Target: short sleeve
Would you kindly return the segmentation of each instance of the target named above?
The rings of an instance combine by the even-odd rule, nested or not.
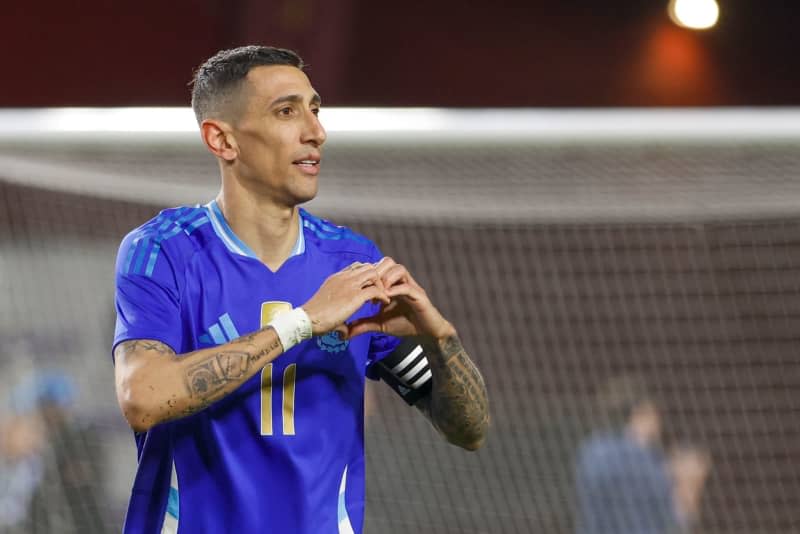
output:
[[[373,333],[371,335],[366,372],[366,376],[373,380],[378,380],[378,374],[373,364],[389,356],[402,341],[397,337],[379,333]],[[373,244],[373,249],[371,252],[371,262],[375,263],[381,260],[384,256],[376,245]],[[373,313],[377,313],[380,309],[380,304],[374,306]]]
[[[158,240],[134,233],[126,237],[121,246],[117,257],[115,281],[116,282],[115,303],[117,315],[112,351],[121,342],[133,339],[154,339],[166,344],[177,353],[181,352],[182,336],[180,305],[180,294],[174,265]]]
[[[375,368],[374,364],[390,355],[400,343],[401,341],[398,337],[378,333],[374,333],[371,337],[366,372],[366,376],[373,380],[378,380],[379,376]]]

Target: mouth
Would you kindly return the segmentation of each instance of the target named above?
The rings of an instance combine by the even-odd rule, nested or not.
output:
[[[293,161],[293,165],[294,165],[301,169],[305,173],[314,175],[318,174],[320,166],[321,160],[320,158],[315,158],[306,158]]]

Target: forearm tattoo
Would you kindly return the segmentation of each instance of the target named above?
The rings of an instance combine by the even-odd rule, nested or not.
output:
[[[174,356],[174,351],[168,346],[160,342],[152,340],[133,340],[120,343],[115,350],[115,358],[121,356],[125,357],[131,354],[141,350],[153,351],[160,355],[165,355]]]
[[[478,370],[465,351],[458,337],[452,336],[440,341],[433,348],[437,354],[430,359],[433,376],[433,384],[431,394],[425,403],[421,404],[420,409],[427,414],[437,428],[453,443],[466,448],[476,448],[485,436],[489,423],[489,413],[487,392],[483,378]]]
[[[225,385],[232,381],[238,381],[245,376],[250,363],[249,354],[241,352],[222,352],[189,367],[186,373],[187,389],[192,396],[199,396],[212,395],[218,391],[224,389]]]
[[[143,426],[191,415],[205,408],[234,390],[258,370],[258,361],[270,354],[274,354],[282,348],[277,338],[266,345],[258,344],[255,338],[267,328],[237,339],[218,349],[229,348],[216,352],[207,349],[194,354],[183,355],[179,359],[170,347],[160,342],[151,340],[136,340],[120,343],[115,352],[117,358],[134,354],[141,355],[144,350],[150,353],[144,357],[167,357],[185,363],[181,373],[187,395],[169,394],[169,398],[156,408],[157,413],[142,412],[139,423]],[[147,386],[152,393],[156,393],[156,389],[152,384]],[[232,344],[237,350],[230,350]]]
[[[250,370],[253,363],[281,348],[280,342],[277,338],[272,343],[260,348],[255,342],[255,338],[262,330],[235,340],[231,343],[240,343],[245,345],[243,351],[222,351],[208,356],[190,365],[186,370],[184,375],[187,391],[191,398],[196,400],[183,415],[188,415],[204,408],[210,404],[220,399],[233,390],[253,374]]]

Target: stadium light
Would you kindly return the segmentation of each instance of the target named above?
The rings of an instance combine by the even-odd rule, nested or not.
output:
[[[669,15],[675,24],[685,28],[700,30],[711,28],[717,23],[719,16],[719,7],[716,0],[670,0],[668,9]]]

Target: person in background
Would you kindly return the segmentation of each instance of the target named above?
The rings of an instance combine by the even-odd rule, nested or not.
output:
[[[19,384],[12,392],[11,406],[18,420],[31,427],[36,439],[27,439],[26,454],[36,476],[29,486],[30,492],[28,497],[24,532],[29,534],[57,532],[61,534],[108,532],[102,497],[102,479],[98,466],[98,456],[92,448],[98,443],[90,428],[74,416],[75,386],[70,376],[60,371],[49,370],[37,372]],[[19,437],[6,436],[15,441],[20,441]]]
[[[38,419],[17,414],[12,414],[0,422],[0,533],[5,534],[27,533],[31,531],[30,514],[31,502],[42,480],[43,474],[42,449],[44,444],[43,430]]]
[[[645,381],[638,377],[625,375],[609,381],[599,395],[598,407],[607,424],[595,432],[580,446],[576,460],[577,534],[687,534],[699,518],[699,505],[710,468],[710,459],[707,453],[692,445],[682,445],[670,454],[665,453],[661,444],[662,414]]]

